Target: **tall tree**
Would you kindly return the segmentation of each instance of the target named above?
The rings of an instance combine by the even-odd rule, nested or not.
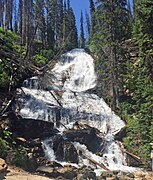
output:
[[[46,18],[47,32],[47,41],[49,48],[52,48],[53,49],[55,41],[54,34],[53,20],[52,9],[52,1],[48,0],[46,0]]]
[[[0,3],[0,27],[3,27],[4,26],[3,22],[4,18],[3,20],[4,16],[3,18],[4,14],[4,0],[1,0]]]
[[[93,0],[89,0],[90,5],[90,9],[91,23],[91,34],[94,33],[96,23],[95,14],[95,5]]]
[[[86,10],[85,14],[86,18],[86,22],[88,35],[90,35],[91,26],[89,14],[88,14]]]
[[[22,35],[22,26],[23,18],[22,20],[23,14],[23,0],[19,0],[18,11],[18,26],[19,34]]]
[[[69,16],[67,17],[69,17],[68,21],[69,31],[70,29],[68,36],[67,42],[68,46],[67,50],[70,50],[74,48],[78,47],[78,37],[76,23],[75,16],[72,8],[70,6],[69,12]]]
[[[44,0],[36,0],[35,16],[35,21],[37,28],[37,38],[39,38],[42,42],[45,47],[46,41],[46,29],[45,14],[44,9],[45,3],[44,5]]]
[[[111,95],[111,107],[115,110],[118,105],[118,100],[119,84],[120,86],[119,79],[119,73],[120,67],[118,61],[120,52],[119,43],[124,40],[124,39],[129,38],[129,31],[128,26],[129,16],[128,14],[126,0],[107,0],[109,1],[101,0],[97,0],[98,5],[95,14],[96,12],[96,19],[97,23],[96,28],[96,32],[94,32],[93,36],[90,42],[90,47],[94,48],[94,50],[104,52],[103,55],[105,57],[99,59],[101,65],[102,65],[99,70],[103,72],[102,73],[105,78],[102,78],[104,82],[103,83],[105,87],[108,87],[102,92],[104,93],[105,92],[104,96]]]
[[[57,47],[60,47],[62,42],[63,33],[62,30],[63,30],[62,25],[64,16],[63,18],[64,14],[63,9],[63,1],[61,0],[57,0],[57,11],[56,26],[56,35],[57,33],[56,38]]]
[[[13,30],[13,10],[14,0],[9,0],[9,6],[8,4],[9,8],[8,6],[9,18],[9,28],[12,32]]]
[[[17,1],[15,0],[14,3],[14,32],[16,32],[17,34],[18,30],[18,18],[17,5]]]
[[[79,41],[80,45],[79,44],[80,48],[85,48],[85,43],[84,30],[84,25],[83,14],[81,10],[80,23],[80,43]]]
[[[153,0],[136,0],[135,3],[135,18],[134,31],[133,33],[139,48],[139,53],[137,58],[134,63],[130,63],[129,69],[131,66],[131,74],[127,76],[129,77],[126,85],[130,92],[133,94],[131,102],[127,106],[129,111],[130,117],[128,124],[128,136],[125,140],[125,144],[131,151],[135,151],[135,153],[140,154],[143,161],[148,167],[150,147],[149,143],[153,141],[153,125],[151,120],[153,115],[152,107],[153,73],[153,51],[152,47],[153,41],[153,30],[152,32],[153,26],[152,22],[153,12]]]
[[[4,1],[4,30],[7,30],[9,26],[9,0],[5,0],[7,1]]]

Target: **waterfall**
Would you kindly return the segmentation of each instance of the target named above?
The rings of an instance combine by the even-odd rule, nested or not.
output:
[[[127,166],[126,163],[123,145],[119,145],[114,139],[114,132],[119,131],[126,125],[108,106],[102,98],[100,98],[95,94],[88,93],[87,91],[91,89],[96,88],[96,84],[97,78],[94,69],[94,59],[82,49],[75,49],[71,51],[62,55],[60,60],[56,63],[55,67],[51,70],[47,70],[43,77],[35,77],[25,80],[23,84],[22,90],[18,90],[18,96],[17,96],[19,104],[20,114],[23,118],[31,118],[36,120],[49,121],[53,122],[61,134],[68,129],[74,128],[75,123],[78,122],[82,124],[88,125],[97,129],[100,133],[104,142],[100,145],[102,146],[101,150],[103,153],[103,157],[96,155],[88,149],[86,145],[78,142],[72,142],[77,151],[81,148],[83,152],[98,162],[104,164],[111,170],[127,170],[131,171],[135,169]],[[47,158],[51,160],[56,160],[56,156],[52,148],[53,144],[52,142],[52,138],[48,139],[43,142],[43,147]],[[78,163],[88,164],[84,159],[80,159]]]

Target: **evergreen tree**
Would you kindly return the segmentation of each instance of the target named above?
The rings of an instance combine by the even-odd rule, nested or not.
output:
[[[52,10],[52,1],[48,0],[46,0],[46,17],[47,31],[47,43],[50,49],[51,47],[53,50],[55,42],[54,33],[53,20],[52,15],[53,17]]]
[[[80,48],[85,48],[85,43],[84,30],[84,25],[83,14],[81,10],[80,24],[80,43],[79,41],[80,45],[79,43]]]
[[[63,41],[62,39],[62,44],[64,44],[67,36],[67,31],[68,33],[67,29],[68,25],[68,16],[66,6],[66,1],[64,1],[64,5],[63,9],[64,7],[63,12],[63,21],[62,25],[63,39],[62,37]]]
[[[57,13],[56,17],[57,15],[56,20],[56,32],[57,36],[56,34],[56,39],[57,47],[60,47],[62,42],[63,33],[62,30],[63,16],[63,1],[61,0],[57,0]]]
[[[70,31],[69,32],[70,34],[68,38],[68,49],[66,50],[70,50],[74,48],[78,47],[78,37],[76,23],[75,16],[72,8],[70,6],[69,13],[69,20],[68,18],[69,27]]]
[[[131,62],[128,67],[129,67],[131,74],[128,74],[127,78],[125,85],[129,90],[132,95],[130,103],[125,103],[128,108],[129,117],[127,127],[128,132],[128,136],[124,140],[126,147],[131,151],[140,155],[143,162],[148,166],[150,151],[150,147],[149,143],[153,141],[153,126],[152,119],[153,115],[152,106],[153,79],[153,51],[152,47],[153,41],[153,30],[152,32],[153,26],[152,22],[153,8],[153,4],[152,0],[136,0],[135,3],[135,20],[134,31],[133,33],[138,45],[139,49],[139,55],[135,62]]]
[[[95,30],[96,21],[95,14],[95,5],[93,0],[89,0],[90,5],[90,9],[91,21],[91,35],[94,34]]]
[[[121,68],[119,65],[118,60],[120,55],[120,51],[119,44],[121,42],[125,39],[130,37],[128,25],[129,17],[129,13],[128,15],[126,0],[111,0],[107,1],[103,0],[97,0],[98,5],[95,14],[96,12],[96,19],[97,23],[96,27],[96,31],[93,35],[93,36],[90,40],[90,49],[96,51],[97,51],[99,57],[99,72],[102,72],[103,85],[104,89],[102,89],[103,94],[106,98],[107,95],[112,97],[111,100],[111,107],[115,110],[118,106],[118,99],[120,86],[119,77],[119,73]],[[101,53],[102,51],[103,53],[103,57],[100,57]]]
[[[91,27],[89,14],[88,14],[86,10],[85,14],[86,18],[87,30],[89,36],[90,34]]]
[[[44,0],[36,0],[35,17],[35,21],[37,28],[37,38],[41,40],[44,46],[46,43],[46,27],[45,16],[44,9],[45,3],[44,5]]]
[[[70,49],[78,47],[78,37],[76,23],[75,16],[72,8],[70,4],[70,1],[67,1],[67,7],[66,5],[66,1],[64,1],[64,8],[63,25],[63,42],[64,50],[72,50]]]

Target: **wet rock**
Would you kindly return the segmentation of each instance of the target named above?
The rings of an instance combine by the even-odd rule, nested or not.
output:
[[[78,163],[79,159],[78,160],[78,155],[77,151],[72,143],[66,140],[65,141],[63,137],[59,135],[60,136],[56,136],[53,141],[53,149],[55,153],[56,157],[58,161],[65,161],[67,162]]]
[[[120,141],[122,141],[125,136],[127,135],[127,131],[125,127],[123,128],[119,131],[119,132],[115,134],[114,139]]]
[[[79,129],[75,130],[75,129],[64,132],[64,139],[66,139],[73,142],[78,142],[82,144],[85,144],[89,150],[90,151],[92,151],[94,153],[99,152],[101,149],[101,145],[103,141],[98,135],[97,137],[97,130],[94,128],[87,128],[85,129]]]
[[[96,173],[92,170],[90,168],[86,168],[81,171],[79,171],[79,174],[77,176],[77,180],[88,180],[88,179],[92,180],[96,180],[97,178],[96,177]]]
[[[48,137],[50,137],[54,135],[58,132],[55,128],[54,130],[54,124],[52,122],[48,122],[39,120],[31,119],[26,119],[20,118],[18,119],[12,120],[10,124],[10,129],[13,133],[14,136],[16,136],[24,138],[28,140],[31,139],[35,139],[37,138],[44,139]]]
[[[128,165],[128,166],[137,167],[141,167],[142,164],[141,161],[127,154],[126,161]]]
[[[6,172],[7,168],[7,165],[4,159],[0,158],[0,173],[2,173]]]

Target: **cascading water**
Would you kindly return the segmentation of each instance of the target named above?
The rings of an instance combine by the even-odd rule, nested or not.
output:
[[[28,118],[37,119],[45,121],[49,121],[54,122],[61,134],[68,129],[74,128],[74,124],[77,122],[96,128],[100,133],[103,138],[103,142],[101,145],[101,150],[103,153],[103,157],[96,155],[92,152],[88,150],[87,146],[81,143],[77,142],[72,142],[77,151],[81,150],[87,155],[99,163],[102,163],[106,166],[111,170],[115,170],[134,171],[135,169],[131,167],[126,166],[125,156],[123,150],[122,144],[115,142],[113,133],[119,130],[125,126],[124,122],[116,115],[111,110],[101,97],[100,99],[97,95],[87,93],[87,91],[96,87],[96,75],[94,69],[94,62],[93,58],[89,55],[82,49],[75,49],[63,55],[60,60],[55,66],[52,70],[46,72],[43,78],[35,77],[24,81],[22,91],[20,90],[18,94],[19,107],[20,111],[19,110],[20,115],[24,118]],[[56,160],[56,157],[52,148],[52,137],[43,142],[43,146],[47,157],[51,160]],[[84,164],[88,165],[89,162],[82,158],[80,158],[78,164]]]

